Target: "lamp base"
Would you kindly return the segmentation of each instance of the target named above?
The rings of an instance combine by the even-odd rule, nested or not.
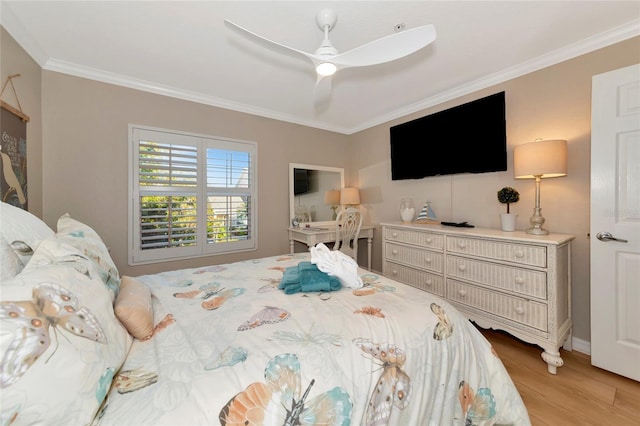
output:
[[[540,228],[533,227],[526,230],[527,235],[528,234],[539,235],[547,235],[550,233],[547,230]]]
[[[550,232],[542,228],[542,226],[545,222],[545,218],[541,214],[541,207],[535,207],[533,214],[530,219],[531,228],[527,229],[526,232],[527,234],[538,235],[548,235]]]

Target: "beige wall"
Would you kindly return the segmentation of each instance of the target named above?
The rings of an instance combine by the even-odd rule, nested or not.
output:
[[[507,82],[367,130],[351,136],[349,142],[350,173],[361,189],[362,201],[374,223],[400,220],[398,208],[402,197],[412,197],[418,209],[428,199],[441,220],[466,221],[482,227],[499,227],[499,212],[505,212],[505,207],[497,202],[496,192],[504,186],[512,186],[520,192],[520,201],[511,206],[511,212],[519,214],[517,228],[526,229],[534,205],[535,187],[533,180],[513,180],[513,146],[540,139],[566,139],[568,143],[568,176],[561,178],[543,180],[541,184],[541,206],[546,228],[553,232],[575,235],[572,251],[572,301],[574,328],[574,336],[586,341],[590,341],[590,288],[589,251],[591,81],[593,75],[640,62],[640,36]],[[436,177],[404,181],[391,181],[390,173],[389,126],[425,115],[497,92],[506,91],[508,162],[508,172]],[[373,265],[381,268],[381,244],[374,244]],[[438,136],[428,143],[456,143],[456,136],[454,132],[443,139]],[[415,149],[424,153],[424,161],[438,161],[429,157],[429,149],[426,145]],[[379,228],[374,236],[380,241]]]
[[[289,220],[288,181],[288,162],[295,162],[340,167],[345,167],[344,149],[347,136],[296,125],[88,80],[54,72],[43,71],[42,98],[44,146],[44,220],[51,225],[65,212],[95,228],[111,249],[111,254],[122,274],[137,275],[165,270],[227,262],[288,252],[287,227]],[[131,267],[127,265],[128,123],[186,131],[195,133],[258,142],[258,250],[234,255],[211,256],[192,260]]]
[[[513,146],[540,138],[563,138],[569,141],[569,168],[567,177],[542,181],[541,203],[550,231],[576,235],[572,256],[574,336],[589,341],[589,242],[590,104],[592,75],[640,62],[640,38],[632,39],[380,126],[347,136],[123,88],[47,71],[40,72],[28,57],[3,30],[2,35],[2,72],[27,74],[20,96],[24,111],[33,118],[28,126],[29,162],[30,204],[43,212],[45,221],[54,228],[57,217],[66,212],[91,225],[103,236],[123,274],[134,275],[277,254],[288,251],[286,229],[288,222],[288,162],[345,167],[347,185],[360,184],[363,203],[370,223],[399,220],[398,206],[401,197],[412,197],[418,207],[428,198],[441,219],[466,220],[479,226],[499,227],[498,214],[505,208],[496,201],[496,191],[507,184],[521,192],[521,200],[511,208],[519,214],[518,227],[525,228],[533,206],[534,182],[513,180],[511,169]],[[127,267],[127,126],[133,123],[258,142],[259,210],[259,249],[255,252],[136,267]],[[493,93],[506,90],[509,172],[439,177],[410,181],[390,181],[388,128],[392,125]],[[375,235],[373,268],[381,270],[380,230]],[[454,135],[449,135],[445,143],[456,143]],[[426,147],[425,161],[434,161]],[[366,254],[361,250],[361,265]]]

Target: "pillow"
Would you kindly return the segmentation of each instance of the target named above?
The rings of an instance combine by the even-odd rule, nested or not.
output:
[[[118,271],[115,264],[110,256],[108,249],[94,229],[70,217],[69,214],[64,214],[59,219],[57,223],[57,231],[56,236],[59,241],[76,248],[84,255],[93,261],[103,280],[112,293],[112,303],[117,297],[120,285],[120,279]]]
[[[153,313],[150,290],[144,284],[132,277],[122,276],[120,290],[116,300],[114,310],[117,317],[129,332],[132,336],[140,340],[144,340],[152,336],[154,329]]]
[[[6,241],[11,245],[15,242],[21,242],[27,245],[34,251],[38,246],[40,241],[55,234],[53,230],[49,227],[40,219],[31,213],[20,208],[4,202],[0,202],[0,223],[2,224],[0,230]],[[31,252],[27,251],[18,251],[17,254],[23,266],[27,264],[31,256]]]
[[[7,241],[4,236],[0,234],[0,284],[3,284],[14,277],[23,270],[23,265],[20,259],[12,247]]]
[[[131,337],[114,315],[110,292],[96,273],[82,273],[85,267],[76,267],[71,260],[67,262],[44,264],[24,270],[2,289],[0,304],[0,385],[2,396],[1,419],[3,423],[14,421],[18,424],[90,424],[110,388],[113,377],[123,364],[132,342]],[[38,258],[39,247],[34,255],[34,259]],[[91,269],[94,265],[86,261]]]
[[[66,243],[54,236],[42,241],[33,255],[29,263],[24,267],[23,271],[28,271],[55,264],[61,264],[69,266],[75,269],[79,272],[104,283],[102,275],[94,261],[75,247]]]

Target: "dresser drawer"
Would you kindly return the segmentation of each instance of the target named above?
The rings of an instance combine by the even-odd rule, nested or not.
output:
[[[547,276],[545,272],[507,266],[473,259],[454,256],[448,256],[446,262],[446,272],[447,276],[466,280],[524,295],[534,297],[547,300]]]
[[[451,236],[447,236],[446,248],[448,252],[471,255],[494,260],[502,260],[527,265],[541,267],[547,267],[547,256],[546,247],[531,245],[488,240],[464,237]]]
[[[504,294],[453,280],[447,278],[446,283],[446,298],[468,306],[476,308],[540,330],[546,332],[547,330],[547,305],[542,303]]]
[[[405,230],[397,228],[385,228],[385,233],[384,237],[386,241],[400,242],[418,246],[442,251],[444,247],[444,236],[441,234],[426,232],[417,232],[414,230]]]
[[[385,245],[385,255],[386,259],[423,269],[432,271],[442,273],[444,268],[444,255],[443,253],[407,246],[386,242]]]
[[[443,276],[434,274],[391,262],[385,261],[384,266],[385,276],[392,279],[396,280],[428,292],[433,293],[444,298],[444,280]]]

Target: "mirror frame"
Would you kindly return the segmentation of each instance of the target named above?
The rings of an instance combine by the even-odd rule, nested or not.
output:
[[[290,208],[289,227],[292,227],[292,221],[295,216],[295,211],[294,178],[294,169],[302,169],[322,171],[333,172],[339,173],[340,177],[340,189],[344,188],[344,168],[324,166],[295,163],[289,163],[289,202]],[[336,220],[332,220],[330,221],[326,221],[308,222],[309,226],[314,227],[318,227],[335,226]]]

